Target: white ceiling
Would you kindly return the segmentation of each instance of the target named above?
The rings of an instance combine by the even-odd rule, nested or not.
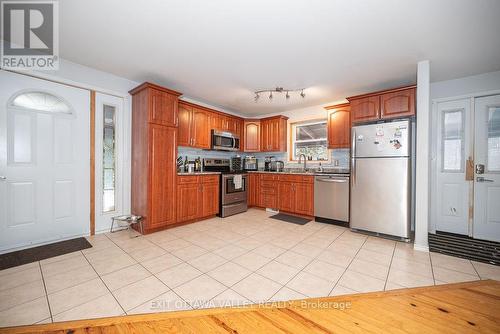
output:
[[[179,91],[192,98],[248,115],[257,115],[310,106],[340,100],[347,96],[416,82],[416,63],[427,58],[431,61],[432,82],[500,70],[500,0],[317,0],[287,1],[265,0],[242,1],[232,0],[105,0],[60,0],[60,49],[62,58],[105,71],[139,82],[151,81]],[[276,87],[294,88],[306,87],[306,98],[302,99],[296,94],[287,102],[283,96],[276,96],[271,103],[266,97],[255,104],[252,91]]]

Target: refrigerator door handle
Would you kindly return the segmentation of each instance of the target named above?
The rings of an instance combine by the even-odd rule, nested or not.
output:
[[[351,176],[353,184],[353,186],[356,182],[356,162],[355,158],[356,146],[356,135],[354,127],[352,130],[352,140],[351,159]]]

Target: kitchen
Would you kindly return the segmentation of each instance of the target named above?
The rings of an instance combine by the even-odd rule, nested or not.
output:
[[[2,1],[2,59],[23,59],[34,45],[47,46],[56,67],[25,68],[2,62],[0,84],[0,333],[63,331],[281,332],[348,331],[463,332],[499,328],[498,302],[500,294],[498,183],[500,170],[500,68],[497,38],[499,4],[494,0],[454,0],[406,2],[279,1],[240,3],[232,1],[116,1],[46,0],[42,3]]]

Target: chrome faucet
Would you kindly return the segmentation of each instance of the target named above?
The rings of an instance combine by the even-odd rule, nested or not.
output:
[[[307,163],[307,159],[305,155],[306,154],[300,154],[299,156],[299,160],[298,162],[300,165],[302,157],[304,158],[304,168],[303,166],[304,171],[307,170],[306,163]]]

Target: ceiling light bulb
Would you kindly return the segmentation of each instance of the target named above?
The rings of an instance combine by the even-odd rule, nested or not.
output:
[[[270,92],[269,98],[271,101],[273,97],[272,92]]]
[[[291,98],[290,97],[288,90],[286,93],[286,97],[285,95],[286,99],[287,99]]]
[[[303,98],[305,98],[305,94],[303,90],[302,89],[300,96]]]
[[[257,102],[259,98],[260,97],[258,93],[257,92],[254,98],[255,102]]]

